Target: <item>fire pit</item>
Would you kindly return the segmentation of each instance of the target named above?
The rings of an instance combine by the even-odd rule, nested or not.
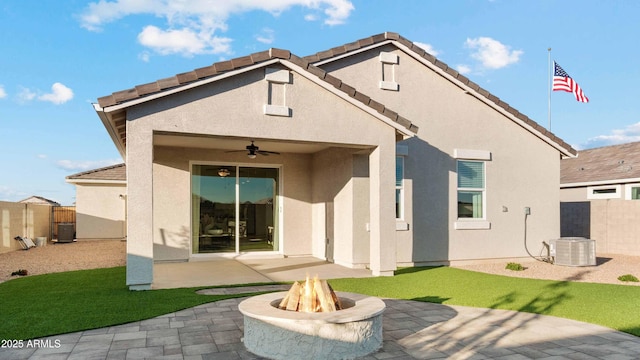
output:
[[[280,308],[295,290],[287,292],[270,293],[249,298],[239,303],[239,311],[244,315],[244,345],[251,353],[271,359],[291,359],[302,358],[325,359],[347,359],[364,356],[378,350],[382,345],[382,314],[385,308],[384,302],[380,299],[359,294],[329,291],[334,295],[324,294],[327,299],[335,295],[337,305],[342,310],[315,312],[290,311]],[[304,294],[303,288],[297,293]]]

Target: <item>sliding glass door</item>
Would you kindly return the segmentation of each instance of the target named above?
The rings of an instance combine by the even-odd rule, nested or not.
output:
[[[192,253],[197,254],[229,252],[278,251],[277,230],[278,168],[247,167],[223,165],[192,165]]]

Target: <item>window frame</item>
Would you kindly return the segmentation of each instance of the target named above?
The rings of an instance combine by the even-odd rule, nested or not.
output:
[[[455,230],[487,230],[491,229],[491,224],[487,219],[487,200],[488,196],[487,187],[487,182],[488,162],[492,161],[492,154],[489,150],[466,149],[460,149],[456,148],[453,152],[453,158],[456,159],[455,198],[451,200],[455,206],[455,220],[453,226]],[[458,218],[458,161],[474,161],[481,162],[485,165],[483,169],[484,183],[483,196],[482,203],[483,218]]]
[[[640,200],[640,198],[636,199],[633,199],[632,194],[633,189],[636,188],[640,188],[640,183],[633,183],[629,184],[625,184],[625,200]]]
[[[456,159],[456,204],[460,204],[459,203],[460,192],[477,192],[481,193],[481,197],[482,205],[481,212],[482,212],[480,217],[460,217],[459,207],[456,205],[456,217],[458,221],[479,221],[486,220],[486,161],[481,160],[469,159]],[[460,173],[459,170],[461,162],[474,163],[478,163],[482,164],[482,188],[460,187],[459,186]]]
[[[621,184],[615,185],[590,186],[587,187],[587,199],[617,199],[621,198]],[[609,192],[595,193],[598,191],[602,191],[605,190],[614,190],[613,192]]]
[[[405,167],[404,156],[396,155],[396,180],[395,184],[396,204],[396,220],[400,221],[404,221],[405,217],[405,191],[404,187],[405,173]],[[399,161],[401,163],[402,169],[401,167],[402,172],[400,180],[398,185],[398,173],[397,169]]]

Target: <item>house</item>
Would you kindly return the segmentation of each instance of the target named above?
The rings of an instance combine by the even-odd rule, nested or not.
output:
[[[126,238],[126,169],[124,164],[118,164],[71,175],[66,177],[66,182],[76,186],[76,239],[86,240],[93,239],[121,239]]]
[[[528,258],[522,234],[535,243],[559,237],[559,171],[561,157],[574,157],[577,151],[533,121],[400,35],[386,32],[301,58],[283,49],[272,49],[225,61],[101,97],[93,106],[127,165],[127,283],[131,289],[149,289],[153,281],[153,262],[184,261],[221,256],[287,256],[310,255],[349,267],[370,269],[375,276],[392,275],[398,266],[447,264],[500,259]]]
[[[43,197],[37,196],[31,196],[27,198],[19,201],[17,202],[21,203],[25,203],[42,205],[55,206],[61,206],[61,204],[57,202]]]
[[[640,186],[640,141],[579,151],[579,157],[561,160],[561,237],[582,237],[595,239],[598,252],[613,254],[640,255],[640,224],[636,221],[640,215],[640,200]]]

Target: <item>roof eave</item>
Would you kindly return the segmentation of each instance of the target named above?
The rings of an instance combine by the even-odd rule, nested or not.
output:
[[[116,147],[122,158],[126,163],[126,149],[119,136],[118,135],[113,123],[110,118],[109,114],[97,103],[92,103],[94,109],[101,120],[104,126]]]
[[[382,46],[392,44],[429,68],[445,78],[463,90],[468,94],[473,96],[484,103],[524,128],[560,152],[561,156],[565,156],[569,158],[573,158],[577,157],[577,151],[571,148],[567,148],[512,114],[492,101],[488,98],[471,87],[470,87],[443,69],[418,54],[412,49],[394,37],[377,42],[327,58],[313,62],[313,64],[319,66]],[[387,37],[388,32],[383,35]]]
[[[559,151],[561,155],[573,158],[577,156],[577,151],[566,148],[541,132],[512,114],[488,98],[454,77],[449,73],[427,60],[417,54],[412,50],[400,42],[395,42],[393,44],[426,66],[451,82],[463,90],[468,94],[474,97],[490,107],[518,124]]]
[[[126,109],[132,106],[165,97],[204,85],[237,75],[279,62],[280,58],[274,58],[259,63],[229,71],[207,78],[191,82],[185,84],[174,88],[163,90],[159,92],[123,102],[105,107],[103,111],[108,113]]]
[[[124,180],[116,180],[94,179],[74,179],[66,178],[65,181],[66,182],[70,184],[101,184],[122,185],[126,185],[128,181]]]

